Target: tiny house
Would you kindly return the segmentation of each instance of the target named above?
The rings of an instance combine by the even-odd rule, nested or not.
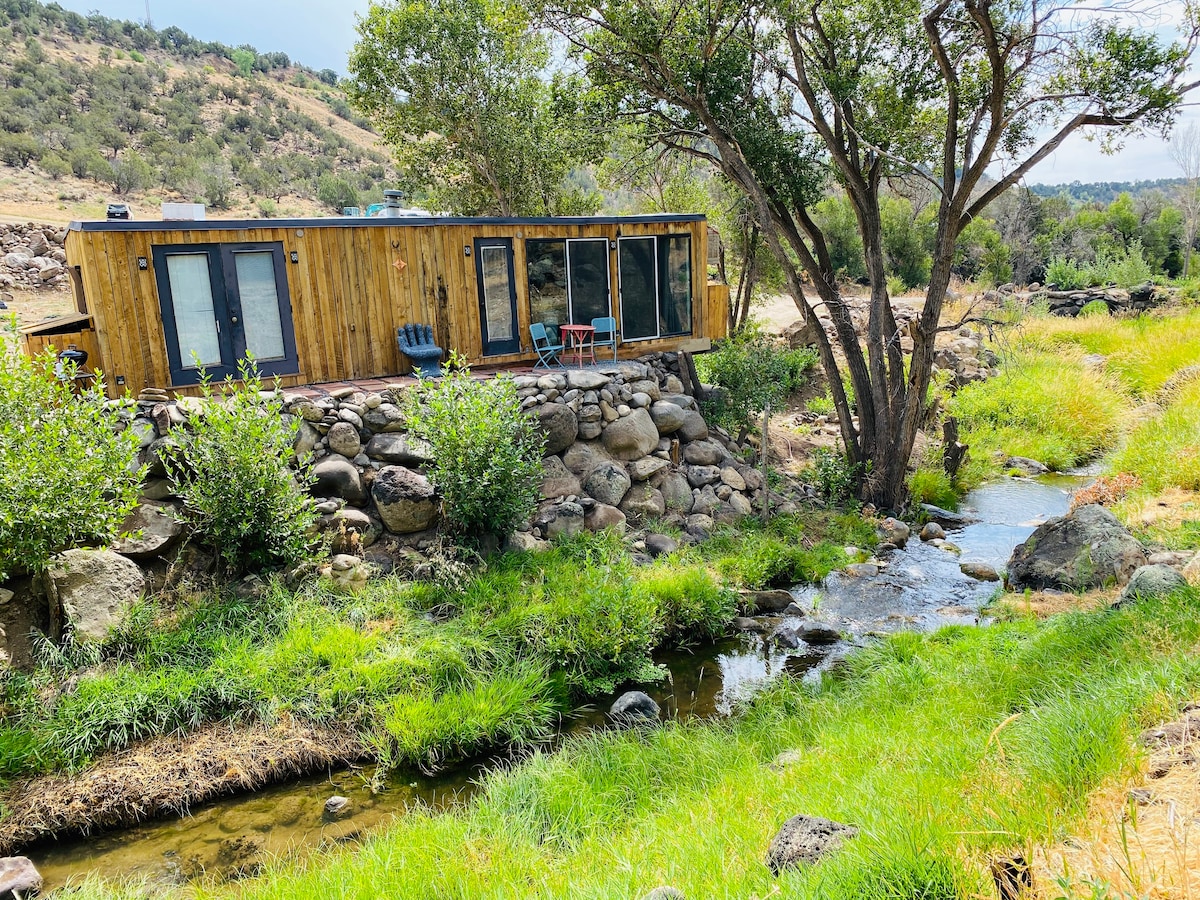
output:
[[[431,324],[437,345],[464,355],[472,365],[499,366],[535,363],[529,325],[586,324],[603,315],[616,317],[622,358],[659,350],[703,350],[728,330],[727,288],[707,283],[707,229],[703,215],[654,215],[633,217],[494,218],[357,218],[225,221],[92,221],[71,223],[65,246],[78,314],[25,328],[26,349],[73,346],[89,350],[89,367],[102,368],[113,395],[153,387],[193,394],[202,368],[217,380],[236,373],[238,360],[252,353],[262,373],[288,386],[401,375],[412,369],[396,342],[396,329],[408,323]]]

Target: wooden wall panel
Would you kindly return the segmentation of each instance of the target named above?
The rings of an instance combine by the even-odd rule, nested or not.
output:
[[[242,229],[212,229],[190,224],[143,231],[112,230],[70,231],[67,241],[69,264],[79,266],[85,300],[96,327],[97,362],[109,377],[111,390],[117,374],[133,392],[146,385],[171,387],[155,272],[137,269],[138,256],[151,260],[155,245],[277,242],[282,245],[299,360],[299,374],[282,379],[286,385],[405,374],[411,367],[396,345],[395,330],[408,322],[430,324],[441,341],[477,364],[531,363],[535,360],[528,332],[530,322],[525,240],[537,238],[597,238],[690,233],[693,264],[693,335],[685,337],[639,342],[622,346],[623,357],[677,347],[693,338],[724,336],[727,319],[716,294],[708,292],[706,266],[707,230],[705,222],[643,222],[599,223],[566,221],[553,224],[487,222],[443,225],[371,223],[360,228],[262,224]],[[483,358],[474,240],[480,236],[512,239],[520,353]],[[619,316],[617,252],[609,247],[610,287],[614,315]]]

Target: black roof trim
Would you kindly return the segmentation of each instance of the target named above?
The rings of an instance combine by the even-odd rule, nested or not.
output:
[[[220,231],[269,228],[345,228],[409,226],[418,227],[452,226],[543,225],[609,225],[695,222],[706,221],[703,214],[654,214],[635,216],[508,217],[463,217],[441,216],[417,217],[344,217],[232,220],[107,220],[73,221],[69,227],[71,231],[94,232],[171,231]]]

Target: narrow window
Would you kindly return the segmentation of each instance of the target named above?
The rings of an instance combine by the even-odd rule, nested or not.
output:
[[[209,267],[210,259],[207,253],[170,254],[166,261],[172,302],[174,309],[174,325],[180,358],[180,368],[187,369],[194,368],[196,363],[206,366],[218,365],[222,362],[212,284]]]

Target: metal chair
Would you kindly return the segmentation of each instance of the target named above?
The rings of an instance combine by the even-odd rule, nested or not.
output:
[[[617,343],[618,335],[616,317],[594,317],[591,322],[594,329],[593,343],[594,347],[612,347],[613,355],[613,362],[617,361]]]
[[[545,324],[541,323],[532,323],[529,327],[534,349],[538,356],[538,362],[534,365],[535,369],[540,367],[548,369],[553,367],[566,368],[558,357],[564,348],[562,343],[553,344],[550,340]]]

